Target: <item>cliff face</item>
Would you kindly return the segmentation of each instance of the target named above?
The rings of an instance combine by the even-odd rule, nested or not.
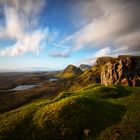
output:
[[[117,84],[133,86],[140,86],[140,57],[128,56],[119,56],[119,57],[115,59],[112,61],[108,61],[103,67],[100,75],[101,77],[101,84],[107,85],[112,84]]]
[[[98,57],[96,61],[96,65],[103,65],[108,62],[114,59],[114,58],[106,56],[102,57]]]

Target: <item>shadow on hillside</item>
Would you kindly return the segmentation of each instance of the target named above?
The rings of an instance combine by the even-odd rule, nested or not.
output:
[[[40,114],[39,121],[41,120],[40,117],[44,119],[45,117],[45,121],[41,124],[44,126],[42,130],[38,129],[36,133],[36,138],[39,139],[43,140],[47,139],[60,140],[75,140],[79,139],[80,140],[84,140],[85,138],[83,133],[84,129],[90,129],[90,134],[89,134],[92,138],[96,138],[96,136],[100,134],[102,131],[108,127],[113,125],[121,121],[121,117],[127,109],[123,106],[118,105],[110,103],[97,100],[92,100],[88,98],[84,97],[72,97],[72,100],[65,103],[62,106],[58,104],[55,106],[59,106],[54,109],[54,107],[52,108],[48,108],[48,111],[42,113],[46,114],[44,115]],[[50,115],[52,117],[47,117]]]
[[[119,98],[128,96],[131,92],[123,86],[118,86],[110,87],[112,86],[108,87],[110,86],[101,88],[101,93],[103,93],[101,97],[102,98]]]
[[[124,113],[126,110],[124,106],[122,106],[102,101],[98,100],[92,100],[88,98],[84,97],[71,97],[71,98],[64,102],[60,101],[51,106],[49,106],[43,110],[40,110],[40,113],[37,112],[37,116],[36,117],[36,113],[33,115],[25,116],[25,119],[15,125],[15,129],[9,132],[6,132],[4,138],[6,135],[6,140],[18,140],[20,137],[20,140],[30,139],[31,140],[44,140],[48,139],[59,140],[84,140],[85,138],[83,133],[84,129],[90,129],[90,133],[89,134],[92,138],[96,138],[96,136],[100,134],[102,131],[108,127],[113,125],[121,121],[121,117]],[[33,118],[37,118],[33,121]],[[41,125],[43,127],[40,127],[40,123]],[[1,140],[3,137],[2,135]]]
[[[111,103],[107,102],[103,102],[98,106],[97,104],[96,109],[96,111],[93,116],[96,116],[96,119],[94,119],[94,122],[91,129],[92,130],[91,132],[91,136],[92,138],[96,138],[102,131],[108,127],[109,127],[120,122],[122,119],[123,114],[125,113],[126,109],[124,106]],[[89,118],[91,125],[92,123],[92,118]]]

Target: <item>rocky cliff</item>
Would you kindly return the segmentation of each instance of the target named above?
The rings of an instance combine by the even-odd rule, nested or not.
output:
[[[101,80],[101,84],[107,85],[112,84],[117,84],[133,86],[140,86],[140,56],[119,56],[119,57],[115,59],[110,59],[107,63],[106,62],[102,68],[101,75],[100,73]]]
[[[103,56],[105,57],[98,57],[95,63],[95,65],[103,65],[108,62],[113,60],[116,59],[108,56]]]

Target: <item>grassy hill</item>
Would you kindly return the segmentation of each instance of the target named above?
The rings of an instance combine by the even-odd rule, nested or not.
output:
[[[93,84],[89,86],[78,91],[72,92],[64,92],[60,93],[57,97],[51,100],[43,99],[26,105],[17,109],[1,114],[0,115],[0,140],[37,140],[74,140],[83,140],[88,137],[84,134],[85,130],[89,130],[89,139],[104,140],[135,140],[140,139],[140,126],[139,128],[140,120],[140,112],[139,114],[140,106],[140,87],[135,87],[111,86],[107,86],[95,85]]]
[[[57,77],[62,78],[71,78],[79,75],[82,74],[82,70],[79,68],[73,65],[68,65],[63,71],[56,75]]]

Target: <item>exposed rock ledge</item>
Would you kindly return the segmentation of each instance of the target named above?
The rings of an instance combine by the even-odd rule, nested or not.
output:
[[[108,85],[113,84],[117,84],[133,86],[140,86],[140,56],[119,56],[119,57],[114,59],[114,58],[106,63],[103,67],[101,73],[101,84]]]

